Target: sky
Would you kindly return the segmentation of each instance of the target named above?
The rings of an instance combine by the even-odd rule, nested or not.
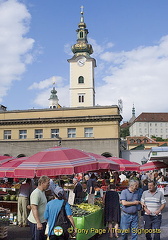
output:
[[[88,42],[92,45],[94,52],[91,56],[96,59],[97,65],[95,72],[96,105],[117,105],[120,98],[123,104],[122,115],[124,121],[128,121],[132,115],[132,108],[134,103],[137,116],[143,112],[168,112],[168,15],[168,0],[162,0],[66,0],[0,0],[0,104],[6,106],[8,110],[18,110],[48,108],[49,104],[48,98],[52,89],[54,79],[60,106],[69,107],[69,64],[67,60],[72,57],[71,46],[76,43],[77,37],[76,32],[80,18],[80,6],[84,5],[84,19],[89,31],[88,38]]]

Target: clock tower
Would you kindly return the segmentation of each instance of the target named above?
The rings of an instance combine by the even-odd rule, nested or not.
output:
[[[90,107],[95,105],[95,98],[94,77],[94,69],[96,66],[96,60],[90,56],[93,52],[92,45],[88,43],[87,38],[88,30],[84,21],[84,16],[83,5],[81,8],[81,13],[80,22],[78,25],[78,29],[76,30],[77,34],[77,43],[72,46],[72,51],[74,55],[71,59],[67,60],[70,64],[70,107]]]

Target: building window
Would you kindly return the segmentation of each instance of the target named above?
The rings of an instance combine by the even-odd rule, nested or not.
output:
[[[68,138],[75,138],[76,136],[76,128],[68,128]]]
[[[160,127],[162,127],[162,123],[160,123]]]
[[[141,127],[141,123],[139,123],[139,127]]]
[[[142,140],[138,139],[136,140],[139,145],[141,142],[141,141]]]
[[[157,129],[155,129],[155,133],[157,133]]]
[[[43,138],[43,130],[41,129],[35,129],[35,137],[36,139],[40,139]]]
[[[80,34],[80,38],[83,38],[83,32],[81,30]]]
[[[78,81],[79,84],[84,83],[84,77],[83,76],[79,76]]]
[[[168,129],[166,127],[166,133],[168,133]]]
[[[161,133],[163,133],[163,129],[161,129]]]
[[[134,139],[131,139],[130,142],[130,144],[133,144],[134,143]]]
[[[59,129],[51,129],[51,138],[58,138],[59,136]]]
[[[145,133],[147,133],[147,129],[145,127]]]
[[[4,130],[4,139],[11,139],[11,130]]]
[[[84,128],[84,136],[87,137],[93,137],[93,128]]]
[[[26,139],[27,137],[27,130],[19,130],[19,139]]]
[[[152,123],[150,123],[150,128],[152,125]]]
[[[157,123],[155,123],[155,126],[157,126]]]
[[[84,102],[84,94],[80,94],[79,97],[79,103]]]
[[[139,128],[139,133],[142,133],[142,130],[143,129]]]

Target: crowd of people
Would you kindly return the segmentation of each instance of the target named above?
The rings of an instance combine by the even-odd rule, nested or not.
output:
[[[117,237],[120,232],[123,240],[128,240],[128,235],[130,232],[133,240],[138,239],[138,235],[142,229],[139,228],[139,219],[143,214],[144,222],[144,231],[147,240],[152,240],[151,233],[154,233],[154,240],[160,240],[160,229],[162,216],[161,213],[167,203],[162,192],[157,189],[157,182],[162,181],[167,179],[160,172],[154,171],[140,174],[136,172],[115,172],[103,174],[103,176],[99,176],[98,174],[89,174],[79,177],[74,175],[71,180],[74,186],[74,203],[80,203],[84,200],[87,200],[89,204],[94,204],[95,196],[95,188],[100,186],[101,195],[104,205],[104,225],[108,228],[110,238]],[[72,234],[76,235],[76,229],[68,199],[67,193],[64,189],[65,182],[60,179],[59,184],[55,184],[53,180],[46,176],[43,176],[39,178],[37,187],[33,186],[31,179],[27,179],[21,186],[18,201],[18,225],[23,227],[27,225],[27,219],[31,230],[32,240],[45,240],[47,235],[49,240],[62,240],[68,239],[69,233],[66,231],[59,236],[54,233],[59,230],[54,228],[55,224],[63,205],[65,210],[65,213],[73,229]],[[128,187],[122,190],[120,195],[115,189],[123,183],[121,182],[128,180]],[[85,182],[86,186],[85,195],[82,183]],[[27,205],[30,210],[29,215],[27,215]]]

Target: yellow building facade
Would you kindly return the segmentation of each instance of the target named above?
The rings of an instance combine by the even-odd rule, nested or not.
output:
[[[37,110],[31,110],[9,111],[0,112],[0,155],[7,154],[15,156],[22,154],[28,156],[44,149],[58,145],[61,145],[65,147],[77,148],[83,150],[101,154],[106,153],[117,156],[119,155],[119,144],[120,140],[119,133],[119,124],[121,120],[121,116],[119,112],[118,106],[95,106],[97,107],[74,108],[41,109]]]

